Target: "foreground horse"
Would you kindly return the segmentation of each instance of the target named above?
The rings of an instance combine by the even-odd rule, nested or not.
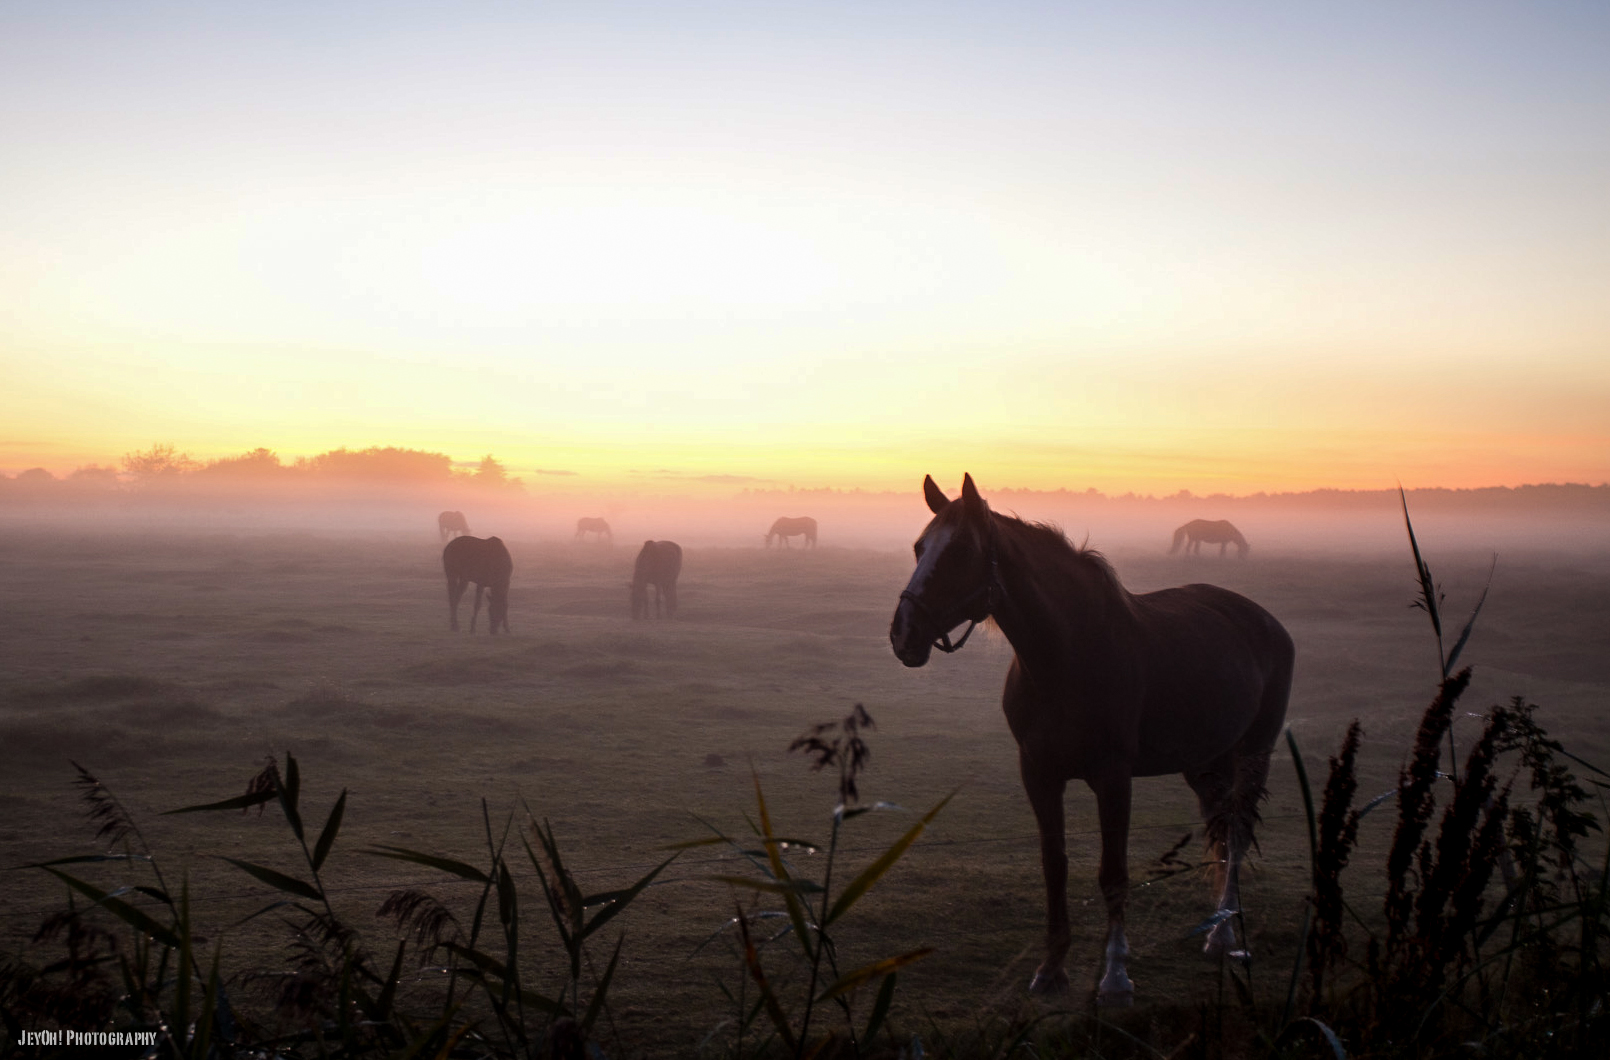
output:
[[[1199,798],[1222,910],[1239,911],[1239,867],[1252,841],[1272,748],[1285,716],[1294,655],[1292,641],[1280,624],[1259,606],[1230,590],[1199,584],[1131,596],[1099,553],[1072,547],[1059,531],[991,512],[968,476],[959,500],[950,501],[928,477],[923,491],[934,516],[916,543],[916,568],[893,616],[889,639],[905,666],[922,667],[935,646],[946,652],[960,649],[972,627],[953,645],[947,633],[961,623],[993,618],[1016,652],[1003,691],[1002,706],[1019,748],[1021,779],[1037,821],[1048,909],[1047,954],[1029,988],[1036,993],[1061,993],[1069,987],[1063,963],[1070,944],[1063,797],[1068,780],[1084,780],[1096,796],[1102,843],[1099,882],[1109,916],[1104,966],[1096,1000],[1110,1006],[1133,1001],[1124,924],[1128,884],[1127,847],[1133,777],[1181,773]],[[1205,947],[1211,955],[1232,951],[1235,943],[1231,917],[1213,927]]]
[[[612,544],[612,532],[608,523],[603,518],[584,517],[577,519],[575,535],[575,540],[585,540],[585,535],[591,533],[595,535],[595,540],[599,542],[608,541]]]
[[[810,517],[780,517],[773,524],[765,536],[766,548],[771,548],[773,536],[777,537],[785,547],[789,547],[788,537],[804,535],[806,546],[814,548],[817,540],[817,521]]]
[[[463,513],[456,511],[444,511],[438,515],[438,527],[441,538],[445,541],[459,535],[468,535],[470,531]]]
[[[648,585],[655,586],[654,617],[660,617],[662,595],[665,603],[665,618],[674,617],[677,605],[676,584],[682,565],[682,549],[675,541],[645,541],[635,561],[633,580],[629,585],[632,619],[636,620],[648,617]]]
[[[469,630],[473,633],[480,608],[483,589],[489,590],[488,611],[491,633],[495,635],[501,627],[507,633],[508,590],[512,571],[512,559],[503,542],[497,537],[482,539],[466,536],[453,538],[444,548],[442,558],[447,584],[451,629],[458,632],[458,605],[469,582],[477,585]]]
[[[1250,547],[1241,533],[1228,521],[1195,519],[1178,528],[1174,534],[1170,554],[1175,554],[1188,539],[1187,554],[1200,554],[1202,542],[1219,543],[1221,558],[1229,544],[1237,545],[1239,558],[1245,559]]]

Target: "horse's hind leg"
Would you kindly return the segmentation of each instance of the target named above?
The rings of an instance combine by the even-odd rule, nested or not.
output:
[[[1108,933],[1105,947],[1103,975],[1098,987],[1096,1001],[1099,1006],[1126,1007],[1133,1004],[1134,988],[1126,969],[1129,952],[1125,930],[1125,911],[1128,885],[1127,844],[1131,812],[1132,780],[1126,771],[1088,782],[1096,797],[1102,849],[1098,879],[1108,913]]]
[[[1268,750],[1259,740],[1243,738],[1243,743],[1199,773],[1188,774],[1186,779],[1198,795],[1207,835],[1209,861],[1213,863],[1218,912],[1225,916],[1209,933],[1203,951],[1211,956],[1245,954],[1236,948],[1232,913],[1240,914],[1239,871],[1254,840],[1254,828],[1259,817],[1257,806],[1264,796],[1270,758]]]

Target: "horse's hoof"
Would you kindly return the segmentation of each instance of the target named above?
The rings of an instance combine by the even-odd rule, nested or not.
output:
[[[1134,1003],[1134,993],[1132,988],[1127,990],[1098,991],[1096,1000],[1099,1007],[1110,1008],[1125,1008],[1132,1007]]]
[[[1029,992],[1034,995],[1041,996],[1063,996],[1069,992],[1069,981],[1065,970],[1058,969],[1050,972],[1042,970],[1036,972],[1029,986]]]

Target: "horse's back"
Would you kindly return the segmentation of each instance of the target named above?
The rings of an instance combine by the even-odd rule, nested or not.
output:
[[[676,542],[647,540],[644,544],[636,560],[634,570],[634,580],[659,584],[667,582],[674,583],[680,572],[682,561],[682,549]]]
[[[1255,744],[1267,751],[1283,723],[1295,657],[1294,642],[1279,620],[1255,601],[1224,587],[1199,583],[1143,594],[1134,598],[1141,627],[1146,690],[1140,720],[1138,776],[1177,772],[1238,746]]]
[[[443,550],[443,566],[447,577],[487,585],[506,584],[512,574],[512,558],[501,539],[494,537],[484,539],[467,536],[460,536],[450,540]]]

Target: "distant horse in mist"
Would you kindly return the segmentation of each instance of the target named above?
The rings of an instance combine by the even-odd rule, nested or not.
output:
[[[1107,1006],[1133,1003],[1124,921],[1128,887],[1127,848],[1133,777],[1181,773],[1199,798],[1222,910],[1239,911],[1239,869],[1251,844],[1274,742],[1283,727],[1294,660],[1293,641],[1275,618],[1255,603],[1229,590],[1201,583],[1132,596],[1100,553],[1072,546],[1058,530],[992,512],[968,476],[954,502],[927,477],[923,493],[934,516],[915,543],[916,569],[900,598],[889,632],[894,653],[908,668],[925,665],[934,646],[947,653],[963,646],[973,626],[953,645],[948,634],[955,626],[992,617],[1015,651],[1002,694],[1003,710],[1019,747],[1020,775],[1038,825],[1048,913],[1046,956],[1029,986],[1033,993],[1063,993],[1069,986],[1063,963],[1070,945],[1063,797],[1068,780],[1083,780],[1095,793],[1101,834],[1099,883],[1107,909],[1108,931],[1097,1002]],[[1215,955],[1234,951],[1233,918],[1226,916],[1208,934],[1205,950]]]
[[[1228,521],[1195,519],[1178,528],[1174,533],[1170,554],[1175,554],[1189,538],[1189,543],[1186,547],[1188,554],[1200,554],[1202,542],[1220,544],[1220,557],[1225,555],[1228,546],[1234,544],[1238,549],[1239,558],[1244,559],[1251,547],[1241,533]]]
[[[648,615],[648,586],[653,585],[655,589],[654,616],[660,617],[662,595],[664,600],[664,613],[667,618],[674,617],[677,606],[677,592],[676,587],[682,564],[682,548],[673,541],[645,541],[635,561],[633,580],[629,585],[632,620],[647,619]]]
[[[438,517],[438,526],[441,539],[445,541],[460,535],[467,535],[471,533],[463,513],[456,511],[442,511]]]
[[[583,517],[577,520],[574,540],[581,541],[585,540],[585,536],[590,533],[595,534],[595,540],[599,542],[608,541],[612,544],[612,532],[608,522],[601,518]]]
[[[773,524],[765,536],[765,546],[771,548],[773,536],[778,538],[785,548],[789,547],[788,538],[792,536],[803,536],[807,547],[815,548],[817,540],[817,521],[810,517],[780,517]]]
[[[512,573],[512,559],[502,540],[496,537],[484,539],[461,535],[448,542],[443,551],[442,560],[447,582],[451,629],[458,632],[458,606],[468,583],[475,582],[476,590],[470,628],[473,634],[480,607],[483,589],[489,590],[488,611],[491,634],[495,635],[501,627],[505,633],[510,632],[507,618],[509,585]]]

